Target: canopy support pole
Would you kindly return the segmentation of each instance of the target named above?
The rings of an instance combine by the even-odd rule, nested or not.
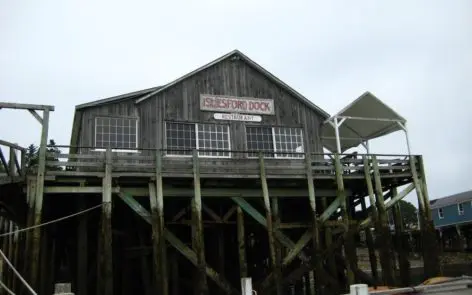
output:
[[[368,154],[370,153],[369,142],[367,139],[366,141],[361,143],[366,150],[367,155]]]
[[[406,122],[404,123],[397,121],[397,124],[402,128],[405,133],[406,141],[407,145],[408,155],[411,155],[410,143],[409,139],[408,128],[407,130]]]
[[[337,147],[337,153],[340,154],[341,154],[341,148],[339,132],[339,127],[343,124],[346,119],[347,118],[343,118],[339,121],[338,122],[338,117],[335,117],[333,118],[334,122],[329,121],[329,122],[335,130],[336,143]]]

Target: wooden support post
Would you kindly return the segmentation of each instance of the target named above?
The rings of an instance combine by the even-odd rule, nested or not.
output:
[[[156,277],[155,280],[158,285],[159,294],[168,295],[167,257],[165,239],[163,235],[164,231],[164,206],[163,191],[162,168],[162,158],[161,151],[156,151],[156,184],[149,183],[151,216],[153,236],[153,254],[155,273]]]
[[[279,201],[278,198],[274,197],[270,199],[271,201],[271,206],[273,222],[273,228],[274,232],[278,230],[280,227],[281,222],[280,213]],[[275,262],[276,270],[279,271],[280,279],[282,276],[282,246],[278,240],[274,237]]]
[[[244,220],[244,215],[243,211],[241,207],[237,206],[237,231],[238,241],[239,257],[240,279],[244,278],[248,276],[247,264],[246,259],[245,235]]]
[[[88,293],[87,283],[88,267],[88,245],[87,214],[81,215],[83,216],[78,216],[79,224],[77,230],[77,278],[76,295],[87,295]],[[86,196],[82,196],[78,196],[78,206],[79,210],[86,210]]]
[[[194,249],[196,253],[197,257],[198,268],[199,277],[197,289],[197,294],[207,294],[208,290],[206,272],[206,264],[205,255],[204,236],[202,218],[202,202],[201,198],[200,175],[200,169],[199,164],[198,151],[194,149],[193,156],[193,165],[194,187],[194,196],[192,204],[192,213],[195,217],[193,226],[195,230],[194,245]]]
[[[100,265],[99,268],[100,272],[98,273],[99,287],[97,294],[109,295],[113,295],[113,274],[112,251],[112,226],[111,222],[112,214],[112,152],[110,148],[106,149],[105,172],[102,187],[103,188],[102,199],[103,204],[101,218],[101,229],[99,238],[100,242],[100,250],[99,254],[100,256],[98,260]]]
[[[267,226],[270,256],[273,271],[274,275],[274,284],[276,287],[276,295],[282,295],[282,288],[280,279],[281,277],[281,270],[276,260],[275,243],[272,214],[269,196],[267,181],[266,177],[264,161],[264,157],[262,153],[259,154],[260,173],[260,177],[263,195],[266,214],[266,220]]]
[[[405,236],[403,232],[403,222],[399,203],[396,203],[392,211],[395,225],[395,240],[398,259],[398,262],[400,274],[400,278],[402,286],[410,286],[410,264],[408,260],[408,257],[406,249]],[[392,197],[396,197],[397,193],[397,190],[394,186],[392,189]]]
[[[426,279],[440,275],[441,271],[439,259],[439,247],[433,221],[432,219],[428,193],[426,182],[426,178],[423,160],[421,156],[410,156],[410,166],[412,173],[413,180],[417,194],[419,205],[419,222],[422,235],[423,245],[428,245],[428,247],[422,247],[424,264],[424,278]],[[418,162],[420,173],[418,176],[416,162]]]
[[[377,266],[377,258],[375,250],[375,246],[371,228],[370,226],[369,226],[365,228],[366,242],[368,248],[370,267],[371,265],[371,272],[376,285],[379,281],[379,278]],[[362,196],[361,198],[361,207],[364,212],[367,210],[365,200]],[[373,204],[372,208],[376,207]]]
[[[388,226],[388,222],[386,210],[384,202],[383,191],[382,187],[378,162],[375,155],[372,158],[372,163],[374,174],[375,187],[376,195],[376,203],[378,211],[378,219],[376,231],[379,248],[380,260],[381,264],[384,283],[390,286],[394,286],[395,282],[392,263],[391,256],[390,252],[392,248],[392,244],[390,230]]]
[[[315,264],[314,277],[315,292],[316,294],[320,293],[322,285],[325,283],[320,280],[321,277],[320,274],[322,267],[321,259],[319,255],[320,251],[319,234],[318,228],[317,213],[314,180],[312,170],[311,154],[307,152],[306,156],[306,173],[308,189],[308,193],[309,201],[312,213],[312,235],[314,263]]]
[[[343,173],[342,167],[339,154],[334,154],[335,160],[336,181],[337,185],[337,198],[339,198],[341,203],[341,212],[342,216],[345,226],[345,230],[349,232],[350,225],[349,220],[349,216],[347,208],[347,203],[346,196],[344,188]],[[351,267],[350,263],[346,263],[347,281],[348,285],[353,285],[355,279],[352,267]],[[344,255],[347,261],[349,261],[347,253],[346,248],[351,246],[347,238],[344,243]]]
[[[38,167],[35,196],[34,225],[38,225],[41,224],[43,200],[44,182],[46,162],[46,154],[49,123],[49,109],[43,109],[43,116],[41,138],[40,142],[38,160]],[[32,237],[31,260],[31,286],[35,289],[39,289],[39,266],[40,260],[41,228],[37,227],[33,230]]]
[[[328,271],[331,276],[337,280],[338,280],[338,275],[337,266],[333,255],[329,255],[326,260],[327,268]],[[324,243],[325,249],[332,249],[333,239],[332,229],[328,226],[324,226]],[[338,284],[336,284],[331,286],[330,287],[329,291],[334,294],[340,293],[339,292],[338,288],[339,288]],[[322,198],[321,200],[322,210],[325,211],[328,207],[326,198]]]
[[[170,255],[171,265],[170,263],[171,270],[172,290],[172,295],[178,295],[180,294],[179,289],[179,283],[180,285],[179,278],[179,263],[178,256],[176,252],[177,251],[171,251],[171,257]]]

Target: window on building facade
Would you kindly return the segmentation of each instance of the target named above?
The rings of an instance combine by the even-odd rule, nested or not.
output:
[[[117,149],[137,149],[137,133],[138,129],[137,122],[138,122],[137,118],[109,117],[97,117],[95,120],[95,147],[98,149],[104,149],[108,148]]]
[[[443,213],[443,209],[441,208],[439,208],[438,211],[438,217],[439,219],[443,219],[444,217]]]
[[[264,152],[264,157],[289,158],[304,158],[304,153],[303,136],[301,128],[281,127],[247,126],[246,131],[247,148],[249,152],[249,157],[257,157],[258,152]]]
[[[166,122],[166,133],[167,155],[182,156],[190,156],[193,149],[199,149],[199,156],[206,157],[230,157],[230,148],[229,125],[211,124],[181,123],[177,122]]]
[[[464,215],[464,211],[463,204],[461,203],[457,205],[458,207],[458,214],[460,215]]]

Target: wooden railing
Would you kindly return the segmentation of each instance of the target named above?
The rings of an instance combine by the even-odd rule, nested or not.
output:
[[[187,156],[168,156],[168,150],[152,150],[148,149],[126,153],[122,151],[118,152],[112,152],[112,163],[113,175],[120,176],[154,176],[156,169],[156,158],[161,157],[163,176],[169,176],[192,177],[194,161],[191,150],[187,150]],[[335,176],[335,154],[311,154],[289,153],[276,156],[272,153],[264,152],[264,167],[268,178],[302,178],[306,176],[307,166],[306,157],[310,157],[311,168],[315,177],[322,178],[331,178]],[[384,177],[411,177],[410,157],[406,155],[366,154],[353,155],[341,154],[340,159],[341,169],[345,178],[364,178],[365,172],[365,163],[368,163],[368,171],[372,172],[372,159],[376,159],[380,174]],[[260,174],[260,159],[256,157],[248,157],[248,151],[230,151],[231,158],[219,158],[197,157],[201,177],[236,178],[257,178]],[[100,176],[104,173],[106,151],[88,151],[83,154],[49,154],[46,162],[48,175],[93,175]]]
[[[2,140],[0,140],[0,176],[5,177],[5,176],[9,177],[13,179],[20,177],[25,176],[26,172],[25,167],[26,162],[25,159],[27,150],[19,145]]]

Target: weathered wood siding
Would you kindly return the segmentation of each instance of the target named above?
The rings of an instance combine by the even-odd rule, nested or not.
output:
[[[227,59],[188,78],[144,101],[138,105],[140,121],[141,141],[140,146],[146,148],[154,147],[165,148],[165,129],[164,121],[196,122],[213,122],[230,124],[232,150],[246,150],[245,125],[262,125],[281,126],[302,127],[304,131],[305,151],[310,152],[322,152],[322,148],[319,131],[322,118],[320,114],[267,78],[242,60]],[[275,109],[275,115],[262,115],[262,123],[250,123],[234,121],[221,121],[213,119],[213,112],[205,111],[200,111],[200,94],[207,94],[274,99]]]
[[[79,135],[78,146],[82,147],[86,147],[86,148],[95,146],[95,118],[100,116],[121,117],[128,117],[137,118],[140,125],[139,113],[133,99],[125,100],[104,105],[92,107],[81,110],[82,114],[81,123],[81,127],[79,131]],[[141,136],[141,131],[138,127],[138,138],[142,137]]]
[[[301,127],[303,132],[305,151],[310,152],[322,152],[322,147],[320,139],[320,125],[323,119],[320,114],[273,82],[261,73],[249,65],[243,60],[230,58],[206,69],[170,87],[140,103],[135,105],[135,98],[125,100],[96,107],[92,107],[81,110],[82,114],[78,145],[88,147],[95,145],[95,117],[100,116],[138,117],[138,148],[165,148],[165,121],[193,122],[215,122],[229,124],[230,128],[231,150],[247,150],[246,143],[245,125],[259,125]],[[252,122],[226,121],[214,120],[212,111],[200,111],[200,94],[206,94],[273,99],[275,107],[275,115],[262,115],[262,122],[258,123]]]

